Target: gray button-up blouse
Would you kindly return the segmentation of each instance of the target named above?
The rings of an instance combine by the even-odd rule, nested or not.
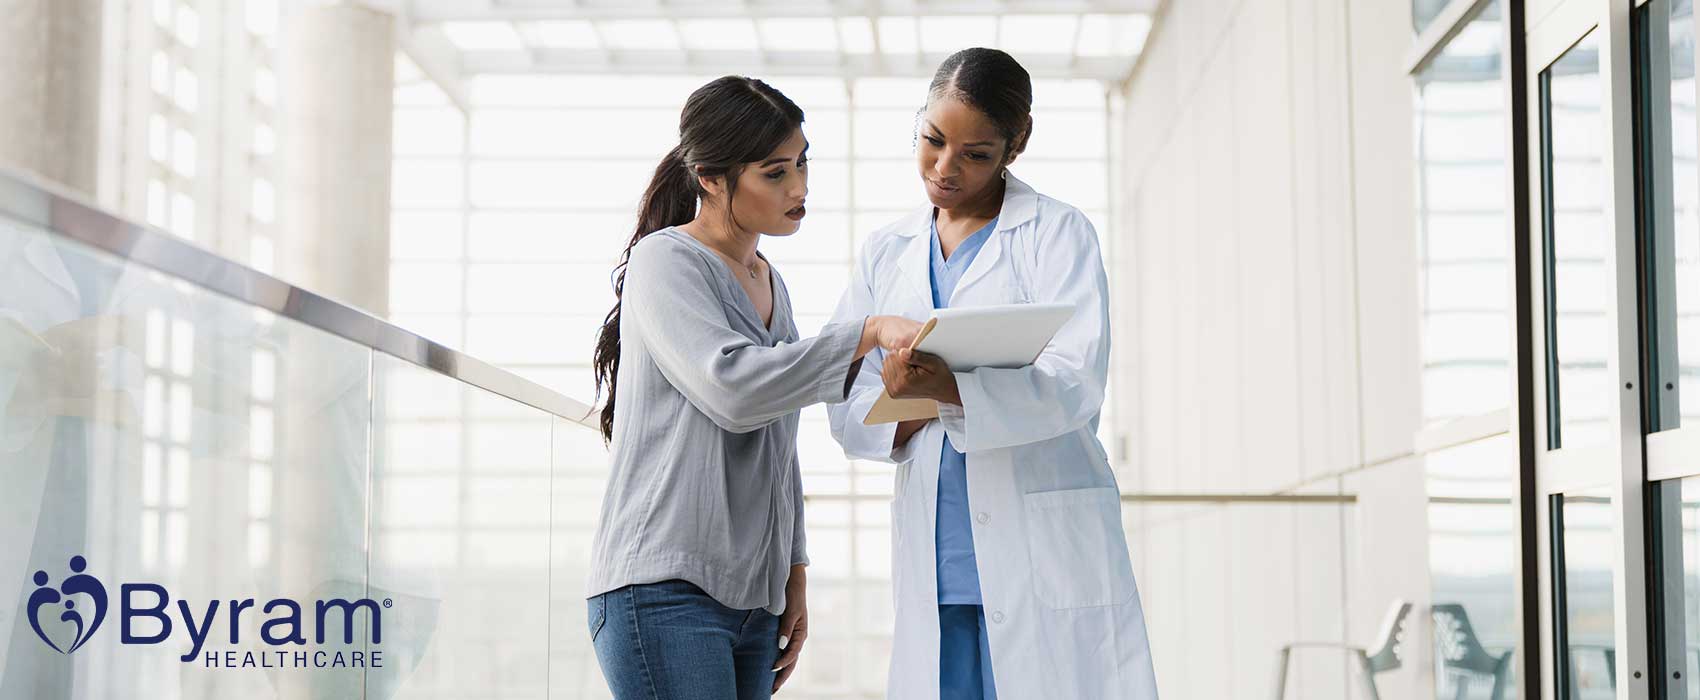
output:
[[[797,444],[799,409],[817,402],[842,402],[864,321],[830,324],[816,337],[798,340],[788,293],[777,270],[770,266],[774,295],[771,328],[764,326],[754,305],[718,255],[682,230],[668,227],[644,237],[631,251],[623,294],[620,360],[611,446],[612,465],[593,548],[587,595],[593,596],[629,585],[680,579],[691,582],[728,607],[783,612],[790,565],[807,562]]]

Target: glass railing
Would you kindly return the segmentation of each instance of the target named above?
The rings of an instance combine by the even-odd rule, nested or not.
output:
[[[83,204],[15,174],[0,172],[0,599],[0,694],[0,698],[561,698],[606,697],[584,629],[582,580],[602,482],[603,448],[589,417],[590,407],[369,316]]]

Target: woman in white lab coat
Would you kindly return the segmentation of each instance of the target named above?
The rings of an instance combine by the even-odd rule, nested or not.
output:
[[[1157,696],[1144,621],[1122,525],[1118,486],[1096,434],[1110,354],[1108,291],[1096,233],[1078,209],[1036,192],[1008,171],[1032,133],[1030,78],[1017,61],[999,50],[970,48],[948,58],[933,78],[917,127],[916,154],[929,205],[875,232],[864,247],[834,321],[885,313],[923,320],[936,308],[1022,303],[1067,303],[1076,311],[1033,364],[1019,369],[982,368],[954,374],[935,357],[905,351],[869,354],[846,402],[828,407],[834,436],[852,457],[898,463],[892,518],[896,622],[887,696],[896,700],[954,698],[1154,700]],[[933,420],[866,426],[862,420],[884,388],[897,396],[937,399],[941,416]]]

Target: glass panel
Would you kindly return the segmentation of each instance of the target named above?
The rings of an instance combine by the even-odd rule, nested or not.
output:
[[[569,161],[476,161],[471,165],[469,189],[471,204],[484,208],[605,209],[612,203],[620,203],[619,210],[636,209],[628,203],[644,191],[654,172],[659,156],[651,156],[638,160],[608,160],[593,168]],[[422,178],[454,178],[452,174],[432,172]],[[439,204],[458,201],[457,194],[435,200]],[[417,199],[403,199],[398,195],[397,204],[422,204]]]
[[[545,697],[547,689],[548,614],[515,614],[519,601],[549,601],[549,558],[551,419],[547,414],[380,353],[375,358],[371,597],[397,601],[385,617],[386,668],[370,671],[366,690],[371,697],[391,697],[403,688],[411,695],[431,697]],[[450,408],[454,413],[419,410],[422,404]],[[443,449],[419,449],[432,443]]]
[[[972,46],[983,45],[996,39],[998,31],[998,17],[959,15],[918,16],[920,48],[924,54],[949,54]]]
[[[647,163],[651,171],[666,153],[679,142],[679,111],[677,107],[654,108],[611,108],[594,110],[544,109],[482,109],[475,112],[471,124],[471,152],[477,157],[516,157],[553,156],[590,159],[607,158],[633,159]],[[584,138],[585,133],[610,136],[605,138]],[[582,163],[581,168],[594,169],[597,163]]]
[[[1663,661],[1664,697],[1680,700],[1700,700],[1700,684],[1691,680],[1700,670],[1700,644],[1688,630],[1700,630],[1700,476],[1659,482],[1653,488],[1651,547],[1656,555],[1655,567],[1656,583],[1660,594],[1655,601],[1653,638],[1654,644],[1653,656]]]
[[[1428,497],[1429,561],[1431,580],[1436,699],[1503,699],[1516,697],[1513,658],[1517,640],[1515,583],[1516,571],[1516,513],[1511,501],[1516,491],[1515,446],[1508,434],[1432,453],[1425,458]]]
[[[1135,14],[1083,14],[1076,45],[1076,53],[1080,56],[1132,56],[1141,53],[1152,26],[1152,15],[1143,13]]]
[[[440,28],[448,40],[461,50],[496,50],[517,51],[525,48],[510,22],[484,21],[455,21],[443,23]]]
[[[1035,127],[1025,153],[1026,157],[1053,158],[1061,157],[1095,159],[1099,162],[1105,159],[1109,151],[1108,134],[1104,124],[1105,115],[1102,109],[1059,110],[1036,110],[1033,118]]]
[[[842,49],[845,53],[856,54],[868,54],[873,52],[873,31],[870,18],[860,17],[839,17],[838,22],[839,35],[842,41]]]
[[[1634,30],[1636,49],[1642,67],[1636,85],[1638,166],[1638,217],[1648,261],[1643,298],[1649,330],[1649,432],[1678,428],[1686,416],[1700,412],[1700,398],[1683,401],[1682,396],[1700,397],[1700,298],[1700,222],[1696,217],[1700,194],[1700,167],[1696,161],[1696,101],[1694,17],[1692,0],[1656,0],[1636,9]]]
[[[760,35],[760,49],[768,51],[802,52],[815,51],[835,52],[839,51],[836,26],[831,18],[817,17],[797,17],[793,18],[762,18],[756,20]]]
[[[602,21],[598,23],[599,35],[606,47],[612,50],[648,50],[671,51],[679,50],[682,46],[678,31],[670,21],[658,19],[624,19]]]
[[[1606,361],[1614,333],[1607,323],[1607,305],[1613,297],[1604,255],[1612,240],[1602,214],[1603,184],[1601,90],[1597,30],[1591,32],[1541,74],[1545,282],[1548,448],[1579,447],[1603,442],[1607,435],[1607,421],[1615,396]]]
[[[1450,0],[1411,0],[1411,9],[1413,25],[1416,32],[1420,33],[1427,29],[1448,3]]]
[[[466,122],[465,117],[457,108],[395,108],[392,126],[392,152],[398,156],[436,156],[457,155],[462,151]]]
[[[684,48],[691,51],[724,51],[747,50],[760,45],[753,20],[748,18],[689,18],[676,21]]]
[[[1499,34],[1501,30],[1496,1],[1462,29],[1417,78],[1418,227],[1420,232],[1423,365],[1423,412],[1425,423],[1478,414],[1508,406],[1511,383],[1508,364],[1510,272],[1505,230],[1505,141],[1507,129]]]
[[[609,695],[587,632],[587,606],[583,584],[588,578],[592,544],[607,479],[608,453],[597,430],[556,417],[552,421],[552,481],[550,489],[553,515],[550,544],[551,602],[549,654],[551,696],[561,698],[605,698]]]
[[[530,46],[534,47],[588,49],[595,49],[602,45],[592,22],[584,20],[558,20],[556,21],[530,21],[519,24],[518,28]]]
[[[1329,503],[1240,503],[1220,505],[1123,501],[1122,520],[1142,600],[1169,601],[1145,606],[1146,622],[1154,640],[1153,664],[1163,688],[1176,687],[1182,692],[1165,691],[1164,697],[1208,699],[1281,698],[1292,700],[1363,700],[1367,697],[1356,663],[1347,663],[1346,654],[1299,644],[1285,660],[1285,674],[1278,672],[1283,647],[1304,641],[1380,648],[1389,598],[1366,604],[1368,620],[1353,618],[1349,638],[1341,600],[1352,592],[1346,571],[1357,571],[1372,546],[1360,547],[1360,529],[1347,525],[1366,515],[1352,505]],[[1405,665],[1416,664],[1415,636],[1406,636],[1401,646]],[[1421,626],[1412,611],[1399,635],[1414,635]],[[1375,677],[1384,697],[1391,697],[1387,674]],[[1180,643],[1209,653],[1174,653]],[[1271,686],[1284,677],[1285,688]],[[1403,697],[1417,697],[1402,688]]]
[[[0,484],[0,570],[0,598],[20,613],[37,589],[53,594],[80,572],[95,578],[108,594],[108,610],[87,594],[71,591],[65,609],[39,615],[43,633],[38,637],[28,615],[0,613],[0,698],[132,697],[140,687],[157,698],[359,697],[362,668],[319,668],[272,656],[280,651],[333,654],[367,650],[365,614],[357,614],[353,643],[344,643],[342,617],[332,614],[323,627],[312,621],[315,600],[364,597],[370,351],[358,345],[191,286],[65,239],[0,219]],[[152,583],[164,589],[173,630],[156,644],[122,644],[116,599],[123,585]],[[303,606],[304,646],[275,646],[261,640],[261,623],[279,616],[263,607],[281,597]],[[194,650],[178,603],[213,616],[204,647]],[[213,670],[251,653],[278,670]],[[131,631],[143,638],[165,632],[157,618],[141,615]],[[210,604],[251,598],[259,603],[245,615]],[[72,655],[57,652],[81,635],[88,641]],[[137,593],[135,609],[151,607],[159,596]]]
[[[1021,15],[1003,15],[1000,19],[998,48],[1016,55],[1055,53],[1058,48],[1072,44],[1079,30],[1080,17],[1073,15],[1054,15],[1025,14]]]
[[[886,16],[878,18],[878,30],[882,51],[886,54],[914,54],[918,52],[918,38],[915,18]]]
[[[1555,578],[1555,617],[1562,622],[1554,640],[1558,653],[1558,687],[1561,697],[1570,700],[1608,699],[1615,697],[1616,650],[1615,646],[1612,569],[1611,557],[1617,545],[1613,540],[1613,504],[1608,492],[1599,490],[1576,492],[1552,496],[1553,529],[1558,535],[1553,544]]]

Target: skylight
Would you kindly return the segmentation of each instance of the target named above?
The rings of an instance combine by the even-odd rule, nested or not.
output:
[[[524,47],[518,34],[511,23],[494,21],[459,21],[443,23],[441,27],[443,34],[459,49],[468,51],[477,50],[506,50],[517,51]]]
[[[710,75],[730,73],[776,76],[847,78],[925,78],[941,56],[972,46],[997,47],[1015,54],[1036,78],[1122,81],[1128,76],[1151,28],[1151,15],[1161,0],[1074,0],[1065,4],[1033,0],[912,0],[869,3],[865,0],[668,0],[661,2],[522,0],[405,0],[413,30],[441,35],[441,39],[416,43],[412,50],[439,53],[419,59],[427,66],[452,66],[450,81],[492,74],[550,73],[633,75]]]

